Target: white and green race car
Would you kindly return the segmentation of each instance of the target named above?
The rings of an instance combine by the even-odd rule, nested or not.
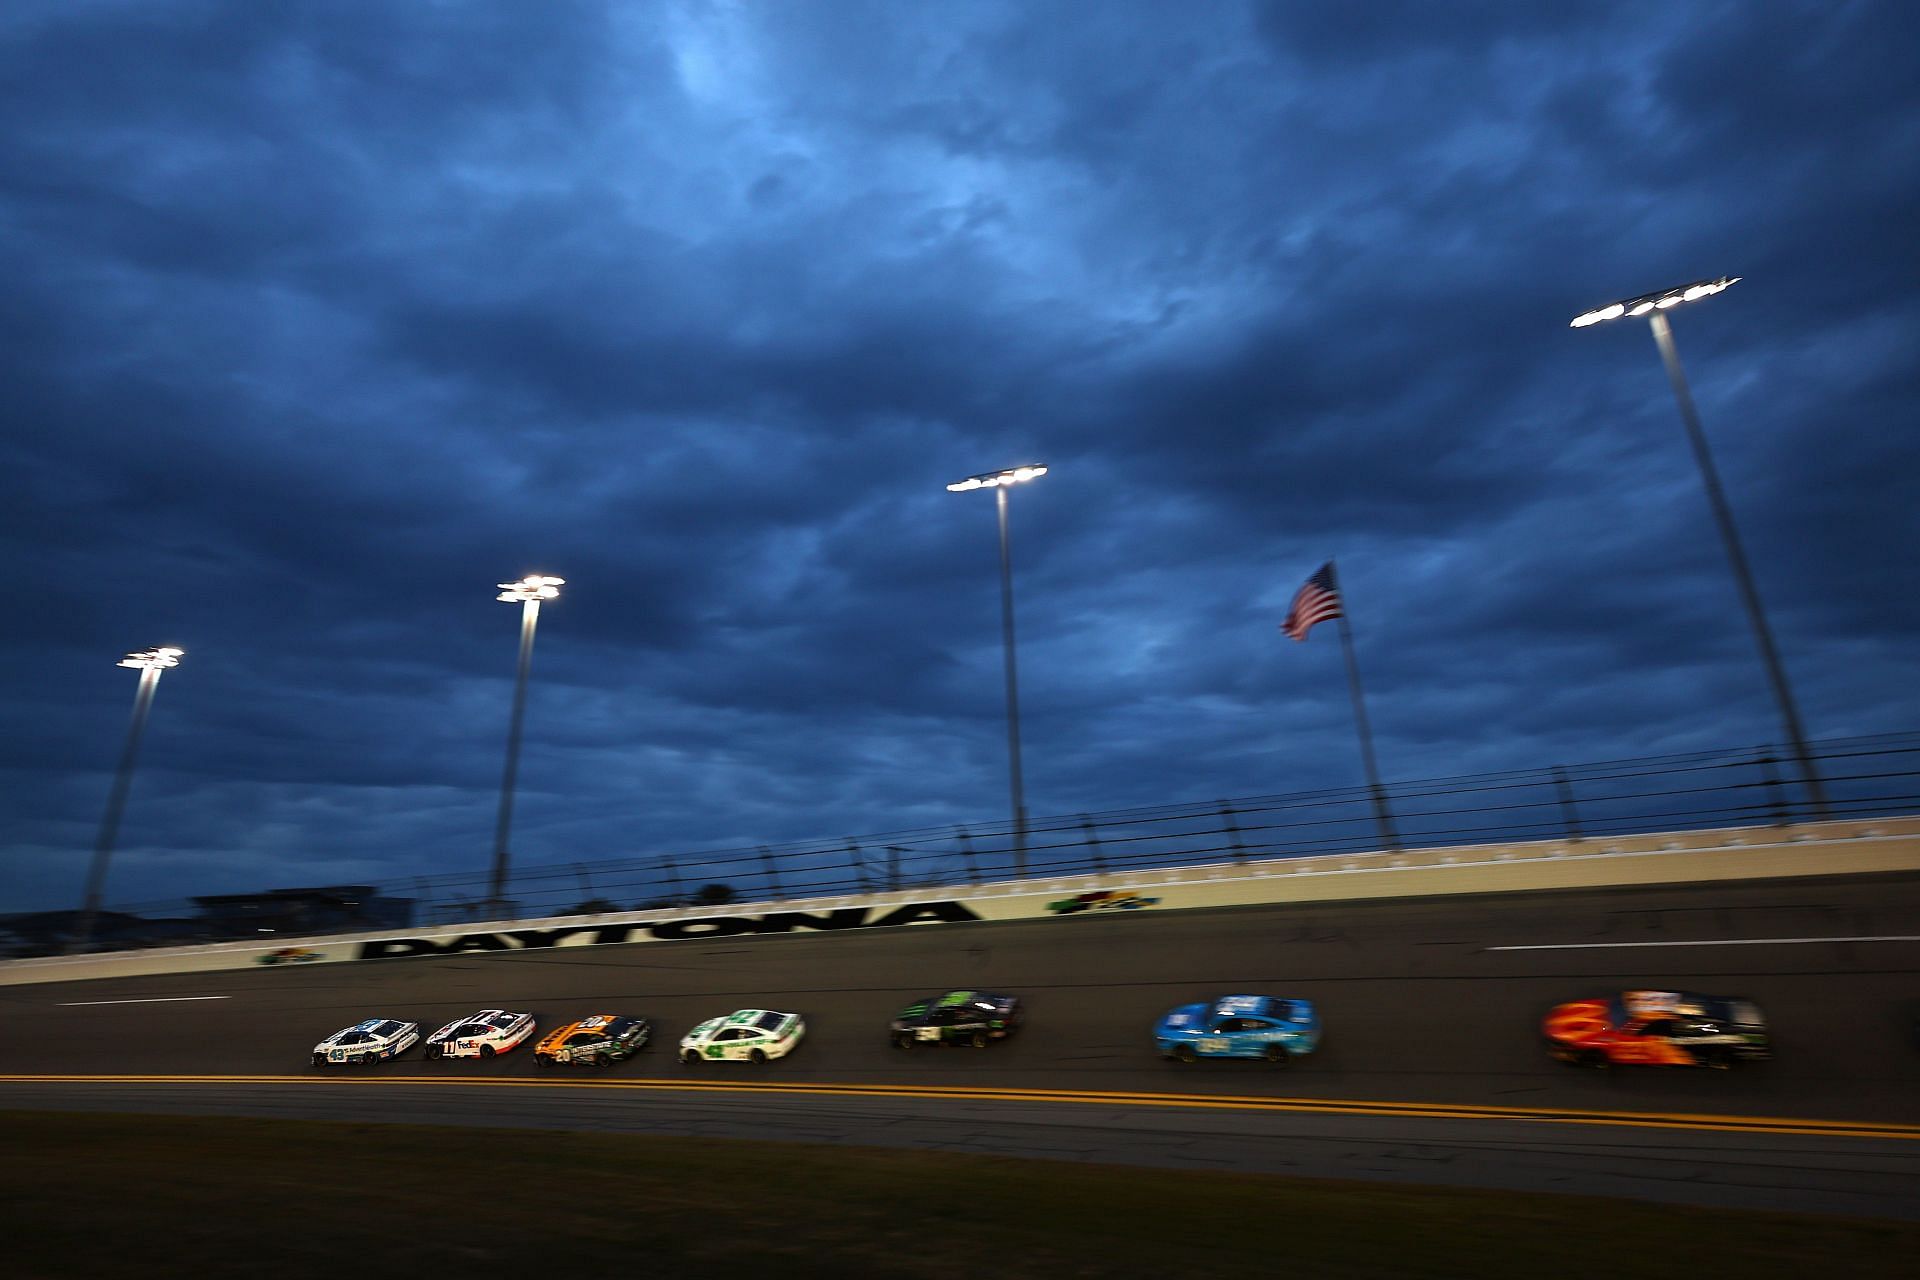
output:
[[[713,1018],[694,1027],[680,1042],[680,1056],[685,1063],[695,1063],[707,1060],[746,1060],[758,1063],[785,1056],[798,1044],[805,1032],[804,1019],[797,1014],[755,1009],[744,1009],[722,1017]]]

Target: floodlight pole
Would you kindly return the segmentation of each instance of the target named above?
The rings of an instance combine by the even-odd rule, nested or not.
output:
[[[1020,741],[1018,690],[1010,549],[1008,486],[1001,485],[996,490],[1000,556],[1004,665],[1006,690],[1011,803],[1014,822],[1013,838],[1016,877],[1025,876],[1028,835]]]
[[[1778,653],[1680,361],[1664,310],[1655,309],[1647,316],[1679,408],[1680,415],[1735,578],[1816,817],[1826,819],[1830,813],[1824,787],[1813,758],[1784,667]]]
[[[504,602],[523,604],[517,670],[486,905],[489,910],[504,913],[508,906],[505,894],[509,862],[508,845],[532,654],[541,601],[556,599],[564,578],[533,574],[517,582],[499,584],[502,592],[495,599]]]
[[[131,720],[97,838],[85,888],[82,912],[68,943],[68,950],[73,953],[85,952],[90,946],[102,904],[107,871],[129,794],[143,732],[162,669],[174,663],[132,654],[120,665],[137,666],[141,671]]]

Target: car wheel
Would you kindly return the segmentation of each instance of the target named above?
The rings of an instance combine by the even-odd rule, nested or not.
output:
[[[485,1059],[492,1059],[496,1054],[495,1050],[491,1045],[483,1044],[479,1048],[479,1056]]]
[[[892,1037],[893,1048],[904,1051],[911,1051],[914,1047],[914,1038],[909,1034],[898,1034]]]
[[[764,1050],[759,1048],[754,1048],[749,1055],[750,1061],[755,1064],[765,1064],[768,1060],[768,1056]]]
[[[990,1042],[990,1037],[985,1030],[974,1032],[969,1040],[973,1048],[980,1049],[986,1048]]]
[[[1267,1063],[1275,1068],[1285,1068],[1291,1064],[1291,1055],[1285,1047],[1280,1045],[1268,1045],[1265,1050],[1264,1056]]]
[[[1172,1056],[1178,1061],[1187,1064],[1196,1062],[1197,1056],[1191,1045],[1182,1044],[1175,1047],[1172,1052]]]
[[[601,1068],[606,1068],[612,1066],[614,1061],[612,1056],[604,1051],[596,1055],[595,1064]]]
[[[371,1053],[363,1053],[357,1058],[357,1062],[363,1066],[372,1064],[377,1060],[375,1055]]]
[[[324,1055],[314,1054],[312,1057],[312,1065],[317,1068],[325,1066],[325,1060]]]
[[[683,1052],[682,1057],[683,1062],[689,1064],[697,1064],[701,1062],[701,1055],[697,1049],[688,1049]]]
[[[1587,1050],[1576,1055],[1573,1060],[1574,1065],[1594,1069],[1606,1069],[1610,1064],[1609,1060],[1604,1052],[1600,1050]]]

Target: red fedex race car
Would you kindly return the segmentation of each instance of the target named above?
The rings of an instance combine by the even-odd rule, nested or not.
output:
[[[1598,1067],[1637,1064],[1730,1068],[1743,1061],[1762,1060],[1771,1055],[1765,1021],[1758,1007],[1744,998],[1664,991],[1627,991],[1610,998],[1575,1001],[1557,1006],[1546,1017],[1542,1027],[1550,1052],[1569,1064]]]

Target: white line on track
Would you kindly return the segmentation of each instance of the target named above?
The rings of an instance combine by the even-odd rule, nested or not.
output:
[[[197,996],[149,998],[72,1002],[63,1002],[57,1007],[74,1007],[98,1005],[109,1005],[135,1003],[152,1003],[220,1000],[232,998],[226,995],[201,995]]]
[[[1709,946],[1760,945],[1786,945],[1832,943],[1889,942],[1920,942],[1920,935],[1880,935],[1870,936],[1776,938],[1759,938],[1720,940],[1693,940],[1558,944],[1507,945],[1482,948],[1487,951],[1524,951]]]

